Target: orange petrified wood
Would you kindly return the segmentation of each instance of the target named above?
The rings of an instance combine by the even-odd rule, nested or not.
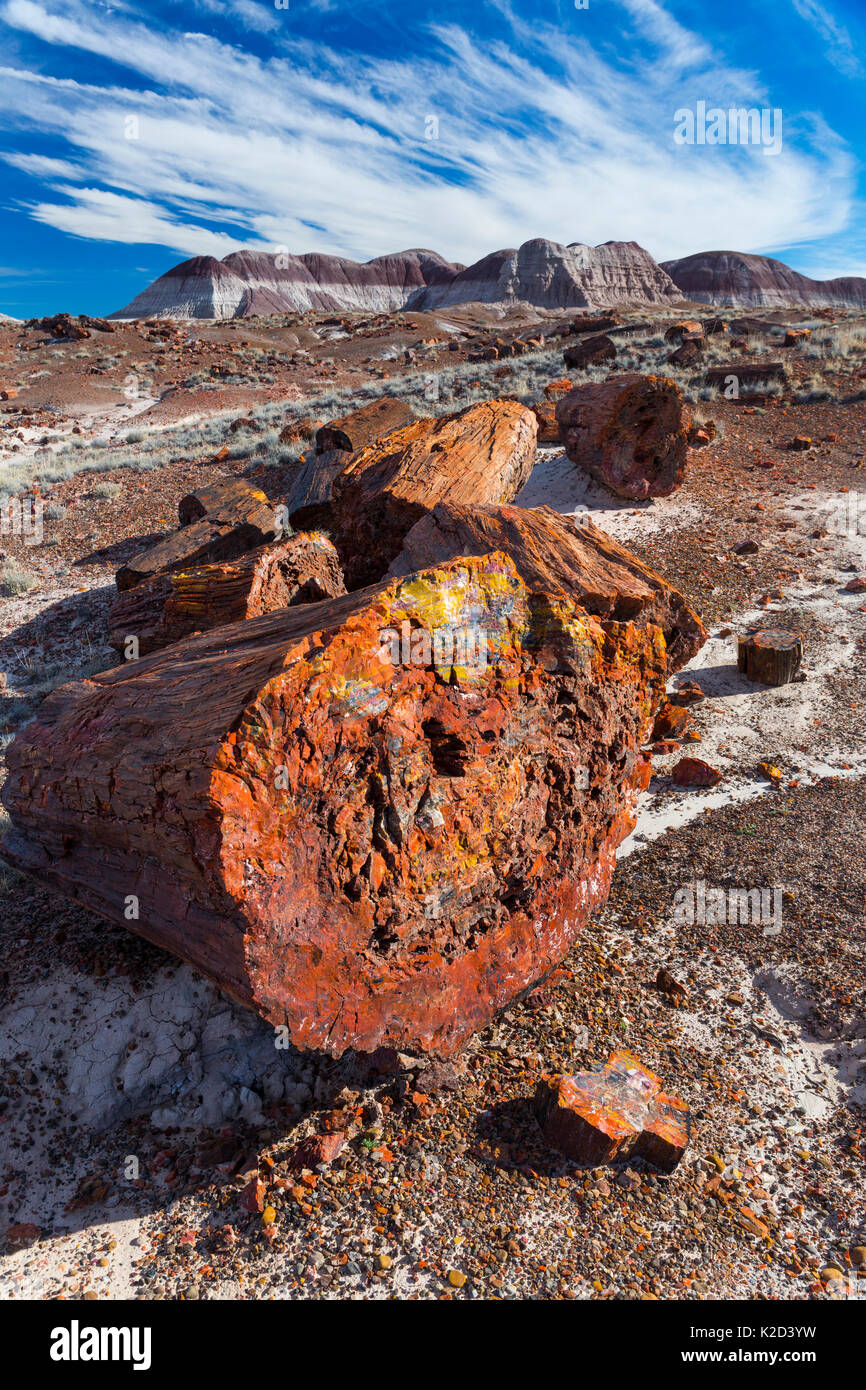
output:
[[[3,851],[13,863],[188,961],[305,1046],[333,1053],[384,1046],[449,1053],[558,963],[610,885],[617,846],[633,827],[635,800],[650,771],[641,749],[665,683],[667,654],[660,627],[596,618],[568,599],[528,586],[507,556],[491,554],[457,560],[326,601],[288,608],[193,636],[153,654],[54,691],[9,749],[3,797],[13,821]]]
[[[630,1052],[622,1048],[613,1053],[606,1064],[595,1071],[544,1078],[538,1085],[535,1100],[536,1113],[547,1142],[577,1163],[593,1165],[630,1157],[642,1157],[664,1171],[670,1171],[682,1156],[689,1139],[690,1114],[685,1102],[662,1091],[662,1082]]]

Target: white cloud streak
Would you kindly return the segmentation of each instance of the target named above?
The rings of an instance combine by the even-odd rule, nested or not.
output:
[[[464,262],[539,234],[564,242],[635,239],[661,259],[712,247],[764,250],[830,235],[847,225],[853,179],[851,157],[832,132],[810,142],[808,121],[786,123],[786,148],[772,160],[751,147],[677,147],[673,141],[674,111],[700,98],[719,105],[768,104],[755,75],[723,67],[705,43],[679,26],[655,0],[619,0],[642,39],[628,68],[614,67],[575,32],[511,21],[515,49],[503,41],[482,47],[454,25],[434,29],[426,57],[415,61],[382,61],[292,41],[267,60],[200,33],[164,33],[117,12],[98,12],[74,0],[59,12],[33,0],[9,0],[0,13],[10,26],[45,42],[110,58],[135,74],[140,87],[87,85],[34,72],[2,69],[7,119],[67,144],[69,157],[55,162],[23,151],[12,160],[46,185],[30,209],[34,218],[77,236],[166,246],[184,254],[225,254],[240,244],[328,251],[360,258],[422,244]],[[438,139],[425,139],[430,117],[438,119]],[[137,138],[128,138],[130,116],[137,119]]]

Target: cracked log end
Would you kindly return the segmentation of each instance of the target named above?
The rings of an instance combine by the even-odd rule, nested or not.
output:
[[[688,449],[688,414],[678,385],[664,376],[628,374],[580,386],[558,401],[555,410],[567,456],[619,496],[636,500],[671,495],[683,481]]]
[[[287,1024],[295,1044],[334,1053],[387,1045],[448,1055],[562,959],[585,920],[608,892],[617,846],[634,825],[633,806],[650,770],[640,750],[665,683],[666,651],[661,629],[596,619],[571,602],[529,590],[506,555],[459,560],[355,593],[203,633],[141,660],[55,691],[10,748],[3,798],[14,823],[3,850],[9,861],[185,959],[274,1024]],[[465,644],[449,651],[445,634]]]

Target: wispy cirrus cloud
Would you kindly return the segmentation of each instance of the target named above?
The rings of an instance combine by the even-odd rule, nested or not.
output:
[[[862,77],[864,73],[863,65],[857,53],[855,44],[846,26],[838,20],[829,7],[818,0],[792,0],[793,8],[799,16],[812,26],[826,46],[826,56],[835,67],[849,77]]]
[[[204,34],[161,30],[133,11],[98,11],[75,0],[59,9],[33,0],[8,0],[0,14],[9,26],[53,46],[110,60],[128,75],[121,83],[85,83],[19,68],[1,72],[7,96],[3,117],[60,147],[51,158],[25,149],[11,159],[43,185],[28,209],[34,219],[79,237],[163,245],[184,254],[224,254],[242,244],[363,256],[425,244],[463,262],[537,234],[568,242],[637,239],[661,259],[719,245],[769,250],[792,241],[824,237],[842,228],[849,217],[854,166],[843,143],[811,116],[787,113],[783,154],[769,160],[752,147],[688,148],[673,144],[674,111],[698,95],[715,105],[773,104],[755,74],[726,66],[706,41],[683,28],[656,0],[619,0],[623,26],[633,25],[633,58],[621,67],[574,32],[508,15],[499,38],[482,42],[458,25],[433,25],[422,56],[391,60],[302,42],[281,29],[268,58]],[[230,0],[234,10],[254,0]]]

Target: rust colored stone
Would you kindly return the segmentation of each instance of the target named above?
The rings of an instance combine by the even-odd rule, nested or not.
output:
[[[415,422],[355,454],[333,483],[333,505],[336,527],[336,543],[342,559],[349,589],[379,580],[400,550],[406,533],[427,510],[443,500],[468,505],[510,502],[529,477],[536,458],[537,420],[531,411],[513,400],[491,400],[478,403],[456,414]]]
[[[660,628],[597,619],[572,602],[529,589],[504,554],[466,558],[319,604],[294,607],[190,637],[157,653],[55,690],[9,748],[3,798],[12,822],[2,853],[16,866],[189,961],[233,996],[288,1032],[296,1045],[340,1054],[348,1048],[450,1053],[559,962],[609,888],[617,846],[635,825],[634,805],[651,769],[641,747],[663,690],[667,652]]]
[[[254,550],[236,560],[218,564],[208,564],[157,575],[120,594],[109,615],[109,644],[122,652],[131,636],[138,640],[138,654],[143,656],[195,632],[255,617],[298,603],[317,602],[346,592],[336,550],[326,537],[317,533],[300,533],[279,544]]]
[[[662,1090],[662,1082],[630,1052],[622,1048],[612,1053],[607,1063],[593,1071],[542,1078],[535,1095],[535,1113],[547,1142],[577,1164],[593,1166],[625,1158],[640,1157],[667,1173],[677,1165],[689,1141],[690,1113],[684,1102]]]
[[[402,576],[456,557],[501,551],[509,555],[528,586],[575,601],[589,612],[602,618],[658,624],[663,630],[667,646],[669,671],[676,671],[690,660],[707,638],[699,618],[681,594],[628,550],[589,520],[579,523],[547,507],[529,509],[512,506],[467,507],[442,502],[412,528],[388,572],[389,577]]]
[[[722,773],[701,759],[686,757],[678,762],[672,771],[672,781],[678,786],[690,788],[694,787],[703,788],[716,785],[721,781]]]
[[[555,410],[555,401],[550,399],[534,403],[531,408],[538,422],[538,442],[543,444],[560,442],[560,432]]]
[[[651,736],[653,740],[666,740],[679,738],[686,730],[690,722],[691,717],[687,709],[668,702],[662,707],[655,719]]]
[[[682,483],[686,466],[689,419],[679,387],[667,377],[629,374],[578,387],[558,401],[556,411],[567,456],[615,493],[636,500],[669,495]]]

